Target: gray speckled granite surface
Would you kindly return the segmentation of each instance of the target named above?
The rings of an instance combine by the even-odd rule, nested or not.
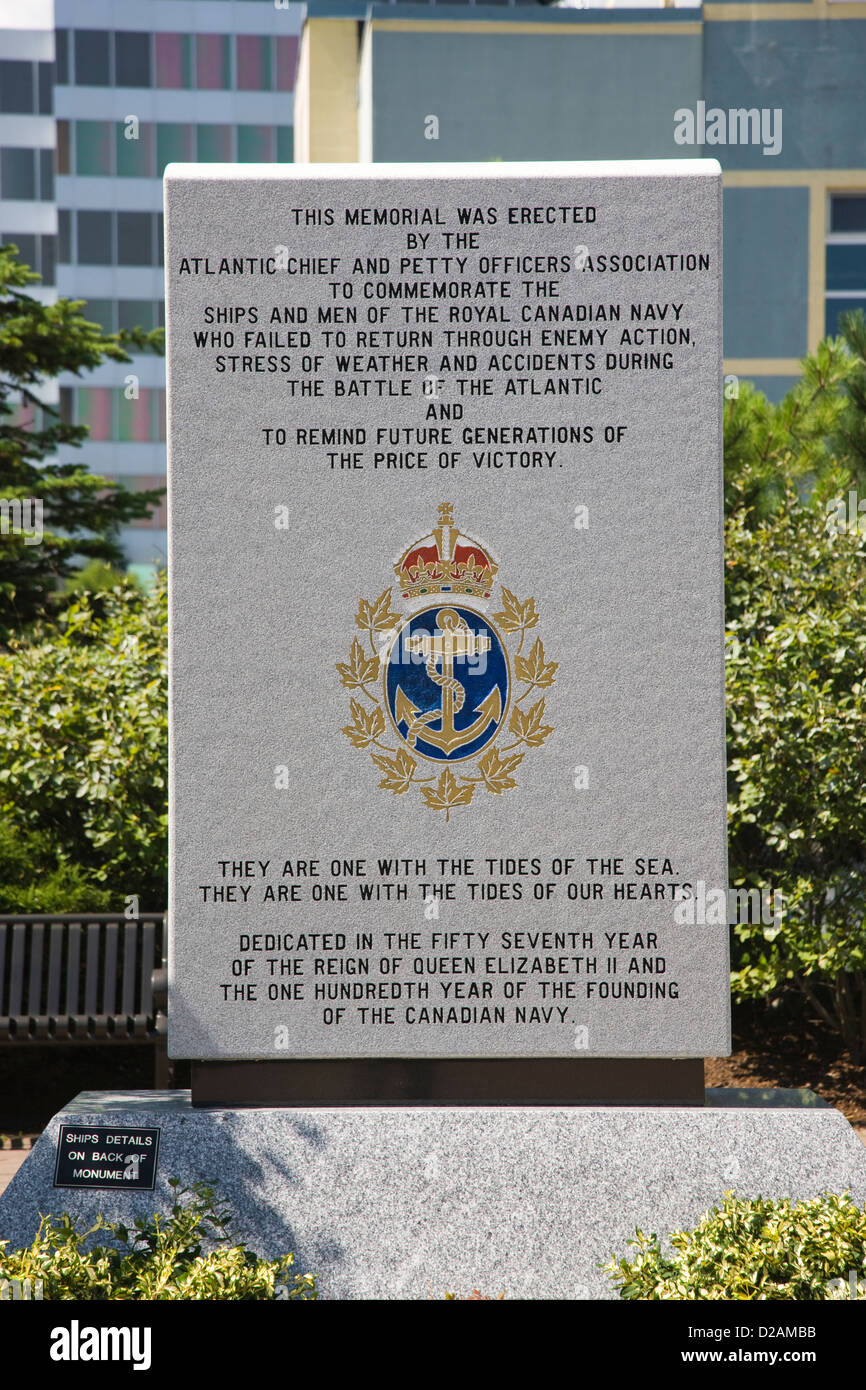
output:
[[[757,1107],[678,1109],[461,1107],[192,1110],[188,1092],[84,1093],[53,1119],[0,1200],[0,1236],[14,1247],[30,1242],[41,1212],[68,1210],[91,1220],[100,1206],[109,1217],[130,1219],[169,1202],[168,1178],[213,1180],[235,1210],[235,1234],[265,1256],[293,1250],[298,1270],[317,1272],[323,1298],[426,1298],[446,1291],[506,1293],[508,1297],[605,1298],[612,1292],[596,1264],[624,1248],[635,1227],[665,1233],[694,1223],[730,1187],[745,1195],[814,1196],[823,1190],[850,1191],[858,1202],[866,1202],[866,1151],[841,1113],[831,1108],[776,1108],[756,1092]],[[156,1192],[120,1193],[52,1188],[58,1126],[70,1116],[95,1123],[158,1124],[162,1130]]]

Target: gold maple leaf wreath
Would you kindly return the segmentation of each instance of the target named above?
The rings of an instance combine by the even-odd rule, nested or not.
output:
[[[353,695],[350,699],[351,723],[341,729],[355,747],[368,750],[375,765],[384,775],[378,786],[400,796],[412,786],[419,786],[423,800],[434,811],[444,811],[447,823],[453,808],[470,804],[480,784],[497,796],[517,785],[515,773],[526,753],[518,749],[540,747],[554,730],[544,723],[545,705],[544,695],[528,708],[521,708],[530,695],[553,686],[559,663],[547,661],[541,640],[536,638],[527,656],[522,655],[526,633],[537,626],[539,618],[533,598],[522,600],[502,585],[502,610],[493,617],[507,636],[517,640],[512,663],[516,678],[526,687],[513,703],[508,728],[515,740],[500,749],[492,743],[476,763],[478,776],[455,775],[449,766],[438,776],[418,776],[418,763],[405,748],[394,748],[381,740],[388,727],[381,702],[368,686],[379,679],[382,659],[397,625],[404,621],[400,615],[390,611],[391,591],[387,589],[374,601],[360,600],[355,620],[357,629],[368,636],[371,654],[357,637],[353,639],[348,661],[335,663],[343,687],[369,699],[370,708]]]

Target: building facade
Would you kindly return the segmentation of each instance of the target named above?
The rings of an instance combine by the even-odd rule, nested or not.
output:
[[[699,6],[588,7],[509,0],[499,4],[371,4],[353,0],[149,0],[134,6],[113,0],[0,0],[0,242],[14,241],[42,277],[41,298],[63,295],[87,301],[87,315],[112,330],[163,323],[162,172],[167,161],[266,162],[518,160],[717,157],[725,173],[725,371],[752,380],[775,400],[797,379],[799,359],[836,328],[841,311],[866,304],[866,4],[840,0],[719,0]],[[86,450],[67,453],[135,489],[162,485],[165,474],[165,393],[163,360],[139,353],[129,366],[108,363],[86,378],[62,377],[57,386],[64,416],[91,429]],[[130,564],[147,567],[166,561],[165,515],[162,509],[122,537]]]
[[[134,6],[115,0],[2,1],[0,11],[0,241],[17,243],[25,259],[44,276],[41,297],[65,296],[86,301],[85,315],[110,330],[136,326],[152,329],[164,323],[162,172],[168,161],[243,162],[291,161],[293,156],[293,91],[301,16],[300,6],[253,0],[155,0]],[[61,459],[82,458],[91,470],[137,489],[162,486],[165,479],[165,378],[162,358],[137,353],[129,365],[107,363],[82,379],[69,374],[59,378],[59,404],[66,419],[89,427],[91,437],[83,450],[64,450]],[[166,563],[165,507],[128,529],[121,538],[130,564],[146,569]]]
[[[726,372],[753,380],[772,399],[779,399],[798,377],[800,358],[836,327],[842,310],[866,305],[866,4],[835,0],[775,1],[747,4],[726,0],[694,7],[592,8],[536,5],[509,12],[498,5],[374,5],[344,0],[309,0],[303,32],[296,97],[297,158],[387,161],[554,160],[716,157],[724,170],[724,323]]]

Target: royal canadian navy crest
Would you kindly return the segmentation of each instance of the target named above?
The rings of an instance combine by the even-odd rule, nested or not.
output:
[[[366,750],[382,775],[378,787],[400,796],[417,787],[426,805],[449,820],[453,809],[470,805],[478,791],[500,795],[517,786],[516,773],[528,751],[541,746],[554,730],[546,722],[545,692],[554,684],[558,663],[548,661],[540,636],[526,637],[541,622],[534,598],[521,599],[500,583],[499,611],[486,615],[495,593],[499,567],[487,546],[465,535],[455,522],[453,505],[443,502],[433,531],[408,547],[394,565],[397,591],[406,611],[394,612],[396,596],[390,587],[373,600],[360,599],[355,621],[360,636],[353,638],[348,661],[336,663],[344,687],[350,691],[350,723],[342,730],[356,748]]]

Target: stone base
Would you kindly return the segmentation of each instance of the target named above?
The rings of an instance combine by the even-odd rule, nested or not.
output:
[[[813,1197],[823,1191],[848,1192],[861,1204],[866,1202],[866,1150],[842,1114],[803,1093],[709,1092],[706,1109],[587,1107],[392,1107],[214,1110],[192,1109],[188,1091],[84,1092],[54,1117],[0,1200],[0,1237],[16,1248],[31,1243],[41,1212],[69,1212],[91,1222],[98,1211],[125,1222],[171,1205],[169,1178],[210,1180],[234,1210],[233,1234],[265,1257],[294,1253],[296,1270],[316,1273],[322,1298],[441,1299],[446,1290],[511,1298],[598,1299],[618,1296],[597,1265],[626,1250],[635,1227],[662,1234],[693,1225],[730,1188],[745,1196]],[[160,1125],[162,1132],[155,1192],[57,1189],[52,1188],[58,1127],[74,1118],[77,1125]]]

